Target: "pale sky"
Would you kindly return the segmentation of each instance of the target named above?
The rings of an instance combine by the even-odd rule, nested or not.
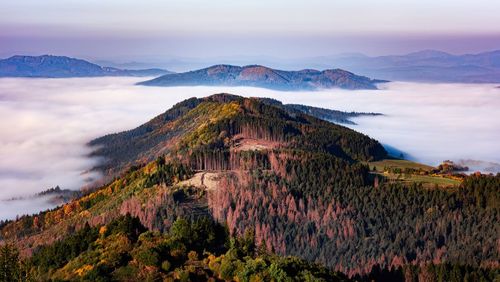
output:
[[[500,26],[499,21],[500,1],[490,0],[311,0],[304,1],[290,0],[256,0],[250,1],[220,0],[216,1],[196,0],[169,1],[163,0],[136,1],[128,0],[0,0],[0,56],[21,53],[63,53],[69,55],[83,55],[101,58],[132,55],[185,57],[230,56],[242,55],[295,57],[328,55],[345,52],[362,52],[371,55],[412,52],[421,49],[438,49],[454,53],[478,52],[500,48]]]

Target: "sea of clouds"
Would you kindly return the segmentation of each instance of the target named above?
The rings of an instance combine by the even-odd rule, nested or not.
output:
[[[14,200],[9,199],[28,196],[57,185],[64,189],[78,189],[100,176],[88,170],[100,160],[86,158],[90,150],[85,144],[92,139],[106,134],[134,128],[168,109],[176,103],[190,97],[201,97],[223,92],[247,96],[270,97],[289,103],[297,103],[346,111],[379,112],[385,116],[355,118],[358,124],[349,127],[366,134],[404,153],[405,157],[435,166],[447,158],[456,161],[462,160],[478,169],[498,171],[496,164],[500,163],[500,89],[488,84],[432,84],[396,82],[380,85],[381,90],[361,90],[357,91],[337,90],[328,90],[312,92],[283,92],[245,87],[176,87],[168,88],[139,86],[133,85],[143,78],[108,78],[35,79],[13,78],[0,78],[0,219],[12,218],[21,213],[33,213],[53,205],[42,199]]]

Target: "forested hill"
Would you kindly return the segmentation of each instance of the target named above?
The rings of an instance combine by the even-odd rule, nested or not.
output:
[[[383,158],[387,153],[378,142],[364,135],[344,127],[320,119],[343,123],[351,123],[349,118],[361,115],[379,115],[372,113],[348,113],[300,105],[287,105],[275,100],[264,98],[245,98],[228,94],[219,94],[203,98],[192,98],[179,103],[147,123],[129,131],[108,135],[91,141],[89,145],[97,147],[92,156],[102,157],[108,161],[98,168],[104,170],[107,175],[114,175],[133,165],[149,162],[164,154],[177,150],[182,146],[191,151],[206,147],[216,150],[237,146],[240,139],[245,141],[262,139],[262,143],[269,143],[274,147],[278,146],[291,148],[299,146],[307,146],[314,150],[328,151],[346,160],[370,160]],[[192,138],[184,143],[178,143],[183,138]]]
[[[2,241],[12,244],[0,250],[0,259],[9,263],[0,263],[0,269],[15,270],[38,281],[56,280],[123,281],[130,277],[145,280],[177,279],[182,281],[216,279],[244,281],[339,281],[350,279],[385,281],[493,281],[500,274],[499,235],[496,227],[500,221],[500,175],[466,175],[455,187],[433,188],[409,182],[394,182],[368,167],[367,162],[386,157],[386,152],[378,142],[354,131],[299,112],[288,111],[270,101],[220,94],[204,98],[186,100],[138,129],[108,137],[103,150],[117,157],[109,163],[109,169],[119,170],[121,175],[100,188],[58,208],[2,224],[0,231]],[[23,257],[22,264],[10,262],[18,260],[14,249],[19,249]],[[135,165],[127,168],[129,163],[136,160]],[[130,154],[125,158],[118,158],[121,154]]]
[[[388,82],[388,81],[372,79],[362,76],[340,69],[329,69],[321,71],[310,69],[306,69],[298,71],[287,71],[274,69],[258,65],[241,66],[225,65],[215,65],[207,68],[181,73],[164,75],[157,78],[139,83],[139,84],[149,86],[197,86],[201,85],[210,86],[246,86],[259,87],[278,90],[294,91],[301,90],[313,90],[334,88],[353,89],[377,89],[376,83]]]

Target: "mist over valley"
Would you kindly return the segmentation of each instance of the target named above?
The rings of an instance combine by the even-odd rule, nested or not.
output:
[[[7,201],[12,198],[31,195],[58,185],[64,189],[77,190],[100,178],[100,173],[90,170],[104,160],[87,157],[92,149],[85,145],[91,140],[104,135],[137,127],[181,101],[193,97],[203,97],[218,93],[228,93],[249,97],[268,97],[290,104],[301,104],[349,112],[383,113],[381,116],[365,116],[351,118],[356,123],[347,126],[378,140],[391,152],[402,153],[405,158],[434,166],[448,159],[466,164],[473,170],[497,173],[500,161],[500,148],[497,141],[500,137],[499,89],[489,84],[441,84],[394,82],[379,85],[380,90],[348,90],[334,89],[319,91],[284,92],[250,87],[150,87],[134,85],[142,78],[109,77],[103,78],[28,79],[24,78],[0,78],[0,113],[3,120],[0,126],[2,133],[0,140],[0,200],[0,218],[13,218],[20,212],[31,213],[54,205],[38,199],[30,204],[22,204]]]

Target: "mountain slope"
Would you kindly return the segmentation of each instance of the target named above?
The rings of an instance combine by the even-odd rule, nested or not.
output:
[[[350,172],[359,175],[354,179],[346,178],[346,183],[364,183],[370,179],[360,161],[381,159],[387,155],[384,148],[375,140],[346,128],[300,113],[291,114],[284,110],[253,98],[246,98],[225,94],[219,94],[200,99],[193,98],[180,103],[168,111],[135,130],[105,137],[98,154],[109,158],[106,168],[124,176],[98,190],[67,205],[62,209],[49,212],[47,218],[57,217],[58,226],[52,226],[52,220],[40,219],[34,224],[35,230],[41,228],[45,230],[39,236],[55,239],[61,237],[49,231],[76,225],[83,224],[82,220],[97,223],[105,223],[120,213],[121,207],[127,211],[136,200],[150,202],[154,208],[158,204],[165,205],[165,201],[172,190],[155,185],[164,183],[169,186],[183,187],[182,181],[191,178],[196,171],[218,171],[222,173],[256,168],[273,167],[278,171],[283,169],[287,159],[306,158],[326,158],[343,169],[337,172],[339,176]],[[183,200],[189,199],[190,205],[175,207],[172,201],[172,206],[177,212],[167,215],[171,220],[175,214],[190,214],[189,210],[194,206],[205,207],[208,200],[195,193],[199,188],[191,191],[186,190]],[[163,229],[169,221],[161,220],[144,224],[148,226]],[[9,231],[10,227],[5,227],[2,231],[8,237],[26,233]],[[140,197],[130,202],[130,197]],[[152,185],[154,189],[143,189]],[[158,159],[150,163],[149,159]],[[112,155],[104,155],[109,151]]]
[[[221,225],[206,217],[190,222],[180,218],[176,220],[168,231],[163,233],[153,232],[144,227],[138,219],[127,214],[116,218],[107,224],[92,227],[86,225],[78,231],[55,243],[41,246],[32,257],[19,259],[15,256],[15,248],[10,245],[0,246],[0,260],[7,263],[0,265],[3,281],[222,281],[350,281],[345,275],[294,257],[281,257],[271,253],[260,246],[256,246],[250,231],[243,236],[229,237],[226,229]]]
[[[314,70],[286,71],[273,69],[257,65],[251,65],[242,67],[229,65],[216,65],[207,68],[183,73],[165,75],[151,80],[139,83],[140,85],[153,86],[195,86],[199,85],[214,86],[246,86],[259,87],[280,90],[312,90],[332,88],[357,89],[377,89],[376,83],[385,82],[381,80],[373,80],[366,77],[359,76],[344,70],[337,69],[320,71]]]
[[[156,76],[166,74],[171,72],[159,69],[130,70],[107,67],[102,67],[84,60],[77,59],[63,56],[56,56],[44,55],[42,56],[14,56],[6,59],[0,60],[0,77],[50,77],[54,78],[73,77],[88,77],[111,76]]]
[[[137,218],[146,229],[163,233],[169,232],[179,218],[195,221],[207,217],[226,226],[231,236],[249,235],[261,249],[274,252],[279,255],[293,255],[309,261],[320,263],[353,277],[382,269],[408,270],[410,276],[420,275],[414,267],[419,265],[427,272],[427,265],[448,263],[472,268],[499,269],[498,231],[490,227],[500,220],[499,176],[476,175],[465,177],[460,186],[447,189],[431,189],[414,184],[392,184],[372,173],[365,162],[386,157],[386,152],[378,142],[354,131],[302,113],[293,113],[267,101],[224,94],[218,94],[206,98],[186,100],[138,129],[108,137],[105,147],[111,155],[132,154],[125,159],[111,159],[108,169],[120,172],[120,176],[98,189],[59,208],[4,224],[0,231],[3,240],[14,242],[25,255],[38,254],[42,246],[67,238],[77,230],[114,225],[114,221],[127,214]],[[116,259],[104,255],[103,249],[115,249],[127,241],[110,236],[104,227],[101,238],[81,259],[71,263],[59,262],[65,273],[75,274]],[[142,236],[144,240],[158,238],[158,253],[166,243],[171,256],[186,251],[177,245],[171,245],[157,233]],[[138,257],[138,252],[123,250],[124,256]],[[161,155],[151,162],[146,159],[157,154]],[[131,160],[137,165],[126,168]],[[142,258],[154,256],[147,252]],[[132,249],[139,246],[126,244]],[[172,246],[182,250],[174,252]]]

